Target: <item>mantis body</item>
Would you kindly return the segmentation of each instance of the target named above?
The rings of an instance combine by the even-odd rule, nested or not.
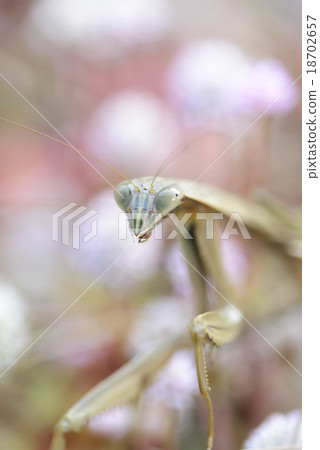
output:
[[[187,212],[192,213],[186,225],[192,239],[187,239],[180,235],[184,257],[187,262],[197,301],[199,315],[192,320],[189,326],[190,335],[194,350],[199,387],[201,394],[208,402],[209,427],[207,450],[213,447],[213,421],[212,406],[204,350],[205,343],[209,342],[216,347],[233,340],[239,332],[242,314],[232,305],[233,300],[232,289],[222,268],[219,252],[219,239],[216,232],[213,239],[206,239],[205,221],[197,219],[197,213],[222,212],[228,216],[235,211],[239,212],[247,226],[258,233],[263,233],[271,240],[285,245],[286,250],[290,251],[297,238],[297,233],[278,218],[259,205],[252,202],[246,202],[228,193],[219,191],[209,186],[197,184],[185,180],[146,177],[124,182],[117,186],[115,198],[121,209],[127,213],[131,230],[140,242],[147,240],[154,228],[170,214],[174,213],[179,220]],[[51,450],[64,450],[64,433],[71,431],[80,431],[90,418],[103,411],[124,403],[137,400],[143,388],[151,382],[159,369],[178,348],[188,345],[189,341],[186,328],[171,331],[171,335],[159,340],[158,345],[146,353],[136,357],[90,391],[64,415],[56,427]],[[207,312],[208,304],[206,284],[207,277],[214,281],[217,293],[225,305],[217,310]]]
[[[261,235],[282,247],[286,253],[296,256],[299,252],[299,225],[290,222],[290,213],[283,212],[280,208],[267,208],[260,202],[246,201],[236,196],[201,183],[196,184],[189,180],[171,179],[156,177],[144,177],[139,179],[127,180],[118,185],[115,192],[115,199],[121,209],[126,212],[131,230],[140,242],[148,240],[154,228],[174,212],[179,222],[187,212],[190,217],[185,225],[190,239],[179,232],[183,256],[187,263],[196,298],[198,314],[189,325],[189,336],[186,326],[172,331],[170,335],[161,338],[153,348],[131,360],[83,396],[61,419],[55,427],[51,450],[65,450],[65,432],[79,432],[91,418],[106,410],[130,402],[137,401],[144,387],[151,383],[156,374],[177,349],[190,345],[190,336],[194,350],[199,389],[208,404],[209,427],[207,450],[213,447],[213,416],[210,389],[205,360],[204,345],[208,342],[217,347],[234,339],[240,330],[241,314],[234,305],[234,294],[221,263],[219,247],[218,226],[215,221],[213,238],[206,236],[206,224],[204,220],[199,220],[198,214],[223,213],[227,218],[234,212],[238,213],[247,227],[257,235]],[[207,285],[208,279],[213,283],[219,302],[222,306],[213,311],[208,311]]]

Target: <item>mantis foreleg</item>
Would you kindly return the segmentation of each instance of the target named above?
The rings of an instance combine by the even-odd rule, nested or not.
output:
[[[228,305],[220,310],[208,312],[198,316],[191,321],[189,328],[190,333],[193,344],[196,364],[198,381],[200,392],[207,400],[208,408],[209,427],[208,434],[207,450],[212,450],[214,433],[213,424],[213,415],[212,402],[210,396],[210,388],[206,365],[204,350],[204,346],[205,342],[209,342],[217,347],[234,339],[238,333],[241,320],[241,315],[232,307]]]
[[[217,347],[234,339],[239,331],[241,319],[241,315],[230,303],[225,306],[217,310],[203,313],[194,318],[191,322],[189,328],[194,350],[198,381],[200,393],[206,398],[208,409],[209,428],[208,433],[207,450],[212,450],[214,435],[213,420],[213,409],[210,394],[210,387],[206,364],[204,349],[205,342],[208,342]],[[232,288],[228,280],[222,265],[220,254],[218,228],[216,222],[214,222],[214,231],[212,239],[206,239],[205,221],[194,220],[189,226],[189,231],[193,237],[192,243],[183,242],[184,257],[189,266],[189,270],[192,274],[191,278],[193,282],[196,294],[198,298],[199,309],[209,301],[202,296],[206,296],[205,281],[207,276],[213,279],[216,286],[216,292],[223,300],[228,302],[232,295]]]
[[[91,418],[104,411],[111,408],[122,405],[127,402],[132,402],[136,401],[143,390],[153,379],[159,370],[176,350],[189,344],[188,334],[185,329],[180,329],[160,341],[150,349],[142,354],[138,355],[92,389],[79,400],[60,420],[55,428],[54,437],[51,446],[51,450],[65,450],[65,444],[64,434],[71,431],[78,432]]]

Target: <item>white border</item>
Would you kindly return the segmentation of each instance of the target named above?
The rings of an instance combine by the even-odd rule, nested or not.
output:
[[[303,207],[303,376],[303,449],[308,450],[320,448],[320,351],[318,330],[320,330],[320,288],[320,231],[319,227],[320,207],[320,78],[320,25],[319,2],[315,0],[303,0],[302,5],[302,128],[302,175]],[[309,117],[308,109],[309,97],[309,91],[312,87],[311,78],[313,78],[317,93],[317,165],[318,179],[309,179],[307,168],[309,150],[307,141],[309,131],[306,125]],[[306,54],[307,40],[307,14],[316,18],[317,44],[316,58],[317,64],[317,74],[313,77],[307,74],[307,58]]]

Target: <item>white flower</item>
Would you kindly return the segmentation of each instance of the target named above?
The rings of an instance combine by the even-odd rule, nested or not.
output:
[[[288,446],[288,450],[290,450],[290,446],[298,446],[302,444],[302,429],[301,412],[298,410],[294,410],[287,414],[273,413],[265,421],[254,430],[251,433],[243,445],[244,449],[259,449],[276,447],[281,447],[281,449],[286,450],[286,446]]]
[[[25,301],[20,293],[16,288],[4,281],[0,279],[0,369],[5,369],[24,351],[29,341],[29,329],[27,321],[27,310]]]
[[[175,148],[177,144],[177,125],[172,113],[167,108],[164,103],[151,94],[129,90],[120,93],[103,101],[91,120],[87,136],[92,151],[101,158],[106,159],[118,167],[131,172],[135,177],[139,174],[146,176],[145,170],[155,173],[159,166]]]
[[[124,0],[117,2],[110,0],[93,0],[89,2],[85,0],[40,0],[32,7],[28,22],[29,31],[34,28],[51,41],[62,44],[70,43],[87,48],[97,46],[96,52],[100,50],[102,52],[116,41],[129,47],[142,44],[148,44],[163,38],[170,29],[172,22],[172,11],[171,2],[167,0]]]

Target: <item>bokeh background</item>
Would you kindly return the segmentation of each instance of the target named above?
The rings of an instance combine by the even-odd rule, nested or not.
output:
[[[1,1],[0,12],[1,51],[0,115],[63,140],[60,133],[73,144],[131,177],[153,175],[161,164],[175,149],[207,130],[164,170],[163,175],[195,179],[214,161],[256,120],[254,124],[201,179],[245,197],[262,189],[299,212],[301,197],[300,156],[301,129],[300,94],[300,60],[300,2],[296,0],[269,1],[149,0],[124,0],[116,3],[109,0],[32,0]],[[178,254],[178,242],[152,240],[141,246],[131,239],[118,240],[118,212],[109,183],[116,185],[122,178],[92,160],[97,171],[72,150],[9,124],[1,123],[0,204],[0,369],[2,374],[74,300],[83,295],[0,379],[0,423],[1,449],[40,450],[48,448],[54,424],[63,413],[88,390],[172,327],[188,322],[194,313],[194,298],[187,272]],[[222,349],[210,369],[214,406],[217,450],[241,449],[251,432],[274,412],[252,447],[262,446],[262,436],[290,435],[299,421],[301,378],[251,327],[245,326],[239,339]],[[143,395],[137,407],[126,406],[94,419],[80,435],[68,435],[68,449],[204,449],[207,430],[206,406],[197,389],[192,353],[187,349],[175,354],[153,385]],[[277,250],[262,241],[245,242],[233,237],[222,245],[224,266],[235,288],[242,309],[258,330],[300,371],[300,263],[281,256]],[[71,202],[98,210],[98,235],[78,250],[52,241],[51,215]],[[126,254],[85,293],[87,289],[125,250]]]

